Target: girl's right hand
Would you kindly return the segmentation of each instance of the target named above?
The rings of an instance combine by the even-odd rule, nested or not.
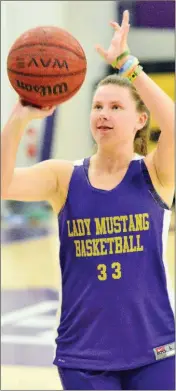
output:
[[[33,121],[31,120],[38,119],[43,119],[53,114],[56,108],[56,106],[52,106],[39,109],[29,105],[24,105],[22,100],[20,98],[19,100],[15,106],[13,112],[14,115],[19,117],[19,119],[23,120],[26,122]]]

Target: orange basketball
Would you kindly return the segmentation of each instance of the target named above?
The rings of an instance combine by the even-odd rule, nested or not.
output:
[[[7,60],[7,70],[9,79],[12,86],[22,99],[26,102],[39,107],[43,107],[61,104],[75,95],[82,85],[85,78],[87,67],[86,56],[79,42],[68,32],[60,28],[49,26],[44,27],[39,27],[29,30],[21,35],[15,42],[11,48]]]

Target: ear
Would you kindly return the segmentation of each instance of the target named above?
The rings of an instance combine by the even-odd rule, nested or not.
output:
[[[148,119],[148,114],[145,112],[141,112],[143,113],[139,113],[138,116],[138,120],[136,125],[136,129],[137,131],[142,129],[145,125]]]

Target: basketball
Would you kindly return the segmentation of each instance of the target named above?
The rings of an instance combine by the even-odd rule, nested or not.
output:
[[[38,27],[28,30],[19,37],[12,46],[9,52],[7,60],[7,70],[9,81],[14,89],[26,104],[30,104],[39,107],[58,105],[68,100],[76,94],[84,82],[87,68],[87,63],[85,54],[79,42],[69,33],[63,29],[51,26]]]

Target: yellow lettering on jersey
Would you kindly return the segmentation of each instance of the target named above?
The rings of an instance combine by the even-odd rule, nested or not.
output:
[[[104,217],[102,218],[94,218],[95,223],[96,227],[96,235],[100,235],[107,234],[106,226],[105,223],[106,221]]]
[[[129,232],[132,231],[136,231],[133,218],[133,215],[129,215]]]
[[[113,254],[113,250],[112,245],[114,242],[114,238],[107,238],[106,241],[109,245],[109,254]]]
[[[149,214],[148,213],[144,213],[143,216],[143,229],[145,230],[149,230],[149,223],[148,218],[149,220]]]
[[[87,238],[85,245],[86,245],[87,255],[88,256],[92,256],[93,254],[92,244],[92,240],[88,239]]]
[[[91,235],[90,228],[90,224],[91,220],[89,219],[76,219],[78,220],[67,221],[68,231],[68,236],[71,237],[90,235]],[[72,226],[71,228],[71,224],[72,222]]]
[[[81,257],[81,252],[80,241],[78,240],[74,240],[74,242],[76,250],[76,257]]]
[[[85,232],[84,221],[82,219],[78,219],[76,220],[77,226],[78,236],[85,236]]]
[[[121,219],[123,223],[123,232],[127,232],[127,228],[126,223],[128,220],[128,216],[126,215],[122,216],[121,215]]]
[[[86,257],[87,253],[86,254],[85,244],[84,240],[79,241],[81,242],[81,255],[82,257]]]
[[[73,228],[73,236],[79,236],[79,235],[76,224],[76,220],[72,220]]]
[[[135,214],[136,226],[136,231],[142,231],[143,229],[143,214]]]
[[[99,249],[98,250],[99,239],[94,239],[92,240],[93,244],[93,256],[97,256],[101,255]]]
[[[106,226],[107,232],[108,234],[112,234],[114,232],[113,221],[113,217],[106,217]]]
[[[120,233],[121,231],[121,223],[119,222],[120,218],[119,216],[115,216],[113,219],[114,225],[114,232],[116,233]]]
[[[145,247],[141,246],[140,241],[140,235],[136,235],[137,245],[136,251],[139,251],[137,252],[142,251],[145,249],[143,248]]]
[[[107,268],[105,264],[100,264],[98,265],[97,266],[97,270],[101,271],[100,272],[100,274],[98,274],[98,279],[101,281],[105,281],[107,278]]]
[[[122,253],[122,237],[115,237],[115,253]]]
[[[124,236],[123,252],[123,253],[130,252],[130,249],[128,243],[128,237],[126,236]]]
[[[73,232],[71,232],[70,225],[70,221],[68,220],[67,222],[68,234],[69,237],[73,237]]]
[[[107,255],[107,253],[108,253],[106,248],[105,247],[105,243],[108,241],[106,239],[102,238],[100,240],[99,238],[100,246],[100,255]]]
[[[112,273],[112,278],[115,279],[120,279],[122,275],[121,270],[121,264],[118,262],[113,262],[111,266],[112,269],[114,269],[114,273]]]
[[[134,246],[134,236],[133,235],[129,235],[130,247],[130,252],[135,252],[136,250],[136,246]]]
[[[90,222],[91,222],[90,218],[88,219],[84,219],[84,223],[87,231],[86,234],[88,236],[92,235],[91,234],[90,229]]]

